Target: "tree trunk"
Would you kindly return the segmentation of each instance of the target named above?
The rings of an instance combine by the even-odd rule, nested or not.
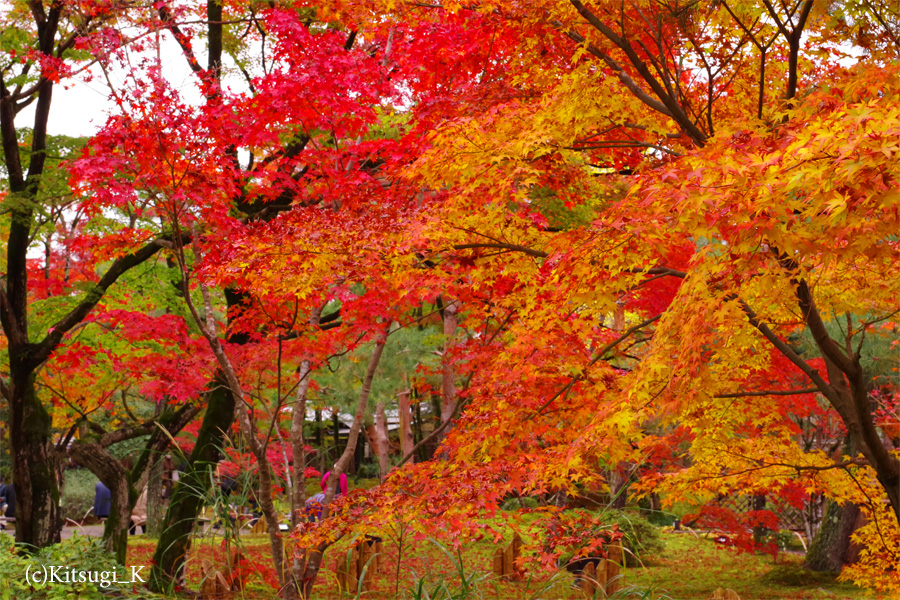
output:
[[[306,498],[306,484],[305,480],[306,456],[304,433],[304,427],[306,419],[306,403],[311,374],[311,364],[309,360],[303,360],[298,371],[299,382],[297,392],[297,399],[293,408],[291,434],[291,441],[294,473],[293,482],[293,489],[291,493],[291,522],[293,527],[299,525],[302,519]]]
[[[182,579],[185,560],[190,547],[191,535],[195,522],[204,502],[204,496],[207,492],[227,434],[234,420],[235,402],[220,373],[212,384],[212,388],[207,396],[208,404],[195,445],[185,471],[176,485],[162,527],[162,531],[154,554],[149,585],[151,590],[162,593],[171,593],[177,580]]]
[[[42,75],[24,105],[35,100],[30,154],[26,171],[20,153],[20,143],[15,121],[17,109],[13,95],[0,78],[0,130],[6,179],[9,185],[10,199],[18,195],[15,202],[5,203],[9,213],[5,246],[6,261],[0,296],[0,317],[9,359],[9,424],[13,464],[13,481],[18,501],[16,509],[16,541],[32,548],[44,547],[60,541],[59,487],[57,473],[57,460],[51,436],[52,419],[36,396],[34,373],[49,356],[67,329],[59,332],[51,329],[40,344],[30,343],[28,320],[28,252],[32,237],[40,181],[45,169],[47,154],[47,127],[52,99],[53,81]],[[27,43],[46,55],[55,55],[56,38],[63,9],[61,2],[32,11],[39,35]]]
[[[627,491],[630,482],[628,476],[623,476],[613,468],[607,471],[607,479],[611,498],[610,500],[612,508],[621,509],[626,506],[628,496]]]
[[[415,444],[419,444],[425,437],[423,420],[421,410],[421,402],[416,402],[413,414],[413,423],[414,427],[413,431]],[[426,449],[422,448],[414,460],[418,461],[423,460],[424,453]]]
[[[858,543],[852,539],[852,534],[858,530],[869,522],[868,518],[862,510],[858,510],[856,519],[852,528],[851,535],[846,552],[842,556],[844,565],[848,565],[856,563],[859,561],[861,553],[866,547]]]
[[[282,591],[281,596],[287,600],[297,598],[297,589],[293,581],[292,572],[287,569],[284,547],[279,526],[279,520],[272,496],[272,476],[271,467],[264,452],[256,456],[258,464],[260,481],[258,494],[259,506],[267,523],[270,546],[272,553],[273,563]]]
[[[415,444],[411,424],[411,414],[409,400],[410,392],[407,390],[399,393],[398,403],[399,407],[399,431],[402,455],[405,456],[412,452]]]
[[[137,496],[129,482],[129,473],[122,464],[97,442],[78,440],[70,448],[70,453],[75,460],[95,474],[111,492],[111,503],[110,512],[104,527],[104,543],[106,548],[120,565],[124,565],[126,560],[129,522]]]
[[[323,448],[324,444],[323,426],[322,419],[322,413],[321,409],[315,409],[316,435],[316,444],[319,449]]]
[[[853,532],[860,510],[856,504],[848,503],[842,506],[834,502],[830,502],[817,533],[808,551],[804,565],[808,569],[813,571],[836,572],[840,571],[844,564],[844,558],[850,545],[850,536]]]
[[[356,475],[359,468],[365,459],[365,443],[358,443],[345,472],[351,475]]]
[[[340,453],[340,434],[339,429],[341,424],[339,418],[338,409],[335,408],[332,416],[334,431],[334,450],[335,454]]]
[[[311,375],[311,364],[309,360],[303,360],[298,371],[299,381],[296,402],[292,421],[291,440],[293,455],[294,474],[292,496],[292,506],[291,525],[295,528],[301,524],[305,519],[306,485],[305,479],[306,457],[305,442],[303,428],[305,424],[306,404]],[[292,582],[296,595],[303,596],[302,579],[304,573],[305,551],[293,558],[291,568]],[[317,438],[321,436],[321,411],[316,410]]]
[[[289,491],[291,500],[291,527],[296,527],[302,522],[305,512],[306,490],[305,472],[306,468],[306,446],[304,434],[304,429],[306,422],[307,399],[312,375],[312,362],[308,359],[303,359],[298,369],[298,384],[295,404],[293,408],[292,421],[290,436],[293,464],[293,489]],[[308,322],[312,329],[317,328],[321,317],[321,308],[312,310]],[[296,586],[298,581],[299,559],[294,559],[292,566],[292,579]],[[316,413],[317,431],[317,439],[321,434],[321,413],[318,409]]]
[[[823,494],[811,494],[804,511],[804,536],[808,544],[812,544],[824,517],[824,513],[823,508],[826,500]]]
[[[153,461],[148,479],[147,502],[147,519],[145,527],[146,532],[149,537],[159,538],[161,532],[164,504],[162,497],[163,485],[163,460],[161,455]]]
[[[442,312],[443,316],[444,344],[442,358],[442,382],[441,405],[441,423],[445,422],[452,418],[456,402],[455,371],[450,355],[450,350],[455,342],[458,323],[459,302],[453,301],[445,306]],[[445,436],[448,429],[444,429]]]
[[[827,505],[815,536],[811,540],[804,563],[804,567],[813,571],[826,572],[837,572],[841,570],[845,562],[845,556],[850,545],[850,536],[854,530],[856,520],[861,511],[857,505],[850,503],[842,505],[830,500],[825,500]],[[851,456],[858,454],[853,440],[849,436],[844,439],[841,451],[838,455],[844,454]]]
[[[133,493],[123,472],[122,477],[117,477],[108,483],[104,481],[111,493],[111,501],[110,514],[106,521],[104,529],[104,542],[108,551],[112,553],[117,563],[121,565],[125,564],[127,551],[129,528],[133,506],[137,499],[137,495]]]
[[[332,469],[327,485],[323,502],[322,520],[327,518],[330,510],[329,506],[335,495],[341,474],[345,472],[355,451],[359,435],[364,417],[372,382],[383,352],[390,326],[390,322],[377,340],[368,365],[367,371],[360,394],[360,398],[354,420],[349,431],[347,445]],[[305,557],[305,563],[302,576],[299,580],[300,597],[307,600],[311,597],[313,587],[321,566],[324,553],[329,545],[323,542],[315,549],[307,550]]]
[[[158,538],[160,534],[164,507],[162,498],[163,484],[163,454],[150,456],[150,463],[147,496],[147,518],[144,531],[151,537]],[[160,416],[166,405],[165,398],[156,403],[156,416]]]
[[[767,502],[766,494],[759,494],[752,497],[752,509],[755,511],[760,511],[765,509]],[[765,536],[769,529],[761,526],[757,525],[753,527],[753,532],[754,543],[758,545],[762,543]]]
[[[442,414],[442,395],[435,393],[431,393],[432,412],[432,416],[431,420],[433,424],[432,431],[438,428],[443,423]]]
[[[13,480],[17,497],[16,518],[16,541],[36,549],[60,542],[59,491],[57,473],[57,458],[51,435],[51,417],[36,396],[34,370],[20,363],[11,355],[10,366],[10,436],[13,459]]]
[[[376,405],[375,422],[373,428],[373,442],[379,462],[380,476],[380,481],[384,481],[390,469],[389,452],[389,442],[384,403],[380,402]]]

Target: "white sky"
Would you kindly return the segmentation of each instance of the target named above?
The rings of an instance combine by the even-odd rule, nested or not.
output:
[[[105,122],[108,114],[115,106],[109,99],[108,91],[102,80],[96,79],[90,83],[79,82],[71,83],[68,90],[61,85],[55,86],[48,125],[48,132],[52,135],[89,136],[96,132]],[[33,105],[22,111],[17,118],[17,125],[22,126],[32,126],[34,116]]]
[[[110,100],[110,91],[101,70],[96,66],[91,69],[94,78],[88,83],[83,77],[77,76],[55,85],[48,123],[49,135],[89,136],[97,132],[104,124],[109,114],[116,109],[115,103]],[[169,35],[160,35],[161,44],[160,55],[164,71],[169,79],[186,99],[200,103],[201,97],[194,83],[196,80],[178,46]],[[33,127],[34,103],[17,115],[16,121],[17,127]],[[111,78],[116,86],[124,81],[124,70],[111,71]],[[196,44],[194,49],[201,64],[205,64],[203,44]],[[137,56],[131,56],[134,63],[139,62]]]

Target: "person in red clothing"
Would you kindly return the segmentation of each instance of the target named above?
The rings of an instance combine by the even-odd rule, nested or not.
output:
[[[342,495],[346,495],[348,492],[348,481],[346,473],[341,473],[340,475],[338,487],[336,490],[335,497]],[[327,483],[330,476],[330,470],[322,476],[321,485],[322,491],[325,492],[327,488]]]
[[[310,522],[314,522],[320,519],[324,507],[325,493],[327,489],[327,484],[330,474],[330,470],[323,475],[321,482],[321,486],[322,492],[313,496],[306,501],[305,509],[306,515]],[[348,492],[348,481],[345,473],[341,473],[335,493],[335,498],[341,495],[346,495]]]

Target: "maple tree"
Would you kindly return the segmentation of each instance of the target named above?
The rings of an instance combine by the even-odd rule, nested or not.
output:
[[[893,20],[858,18],[885,6],[725,3],[707,7],[641,3],[623,7],[574,1],[466,7],[455,3],[424,6],[384,4],[392,12],[393,59],[414,100],[406,139],[427,142],[396,177],[430,188],[437,218],[422,215],[408,252],[372,240],[395,279],[450,276],[443,280],[463,302],[470,323],[503,323],[491,350],[478,349],[490,336],[469,345],[472,353],[484,350],[458,428],[444,446],[455,466],[423,465],[393,476],[374,504],[392,505],[390,489],[421,489],[399,512],[471,518],[505,493],[592,482],[595,466],[642,462],[648,423],[676,424],[689,434],[691,467],[650,480],[673,496],[700,500],[711,492],[772,490],[776,480],[792,489],[821,490],[844,502],[871,472],[881,484],[865,492],[889,501],[897,528],[898,459],[887,428],[897,415],[875,417],[859,352],[867,336],[894,335],[897,206],[896,183],[896,40]],[[268,229],[220,273],[226,281],[236,265],[253,285],[304,292],[318,259],[297,265],[263,246],[274,230]],[[810,393],[819,393],[838,414],[860,456],[834,461],[819,448],[803,450],[785,417],[808,418]],[[549,199],[570,208],[594,204],[589,224],[568,228],[550,225]],[[291,247],[308,252],[323,224],[318,214],[290,224]],[[801,388],[755,387],[777,362],[796,371]],[[808,329],[822,362],[810,361],[795,350],[792,334]],[[841,67],[851,44],[864,38],[863,58],[852,68]],[[403,62],[404,52],[416,53],[427,38],[429,63]],[[445,494],[465,480],[482,495]],[[610,317],[623,309],[632,316],[621,328],[610,327]],[[520,441],[516,461],[503,456],[510,438]],[[826,325],[839,315],[844,328],[836,335]],[[880,502],[864,503],[871,515],[883,513]],[[423,258],[435,272],[420,274]],[[353,223],[343,220],[339,240]]]
[[[37,382],[40,390],[50,395],[48,409],[53,413],[53,429],[60,432],[57,446],[76,463],[92,471],[111,491],[110,515],[105,522],[104,536],[108,548],[120,564],[125,563],[128,532],[133,509],[148,481],[154,464],[160,463],[175,436],[197,415],[201,408],[195,400],[212,373],[200,357],[188,354],[196,342],[188,332],[183,319],[174,315],[150,316],[154,302],[149,302],[145,312],[134,312],[141,305],[125,292],[148,273],[135,273],[131,281],[120,282],[119,293],[107,296],[73,336],[60,346],[38,375]],[[128,459],[116,458],[112,448],[129,440],[136,445]],[[116,301],[126,301],[132,310],[115,309]],[[188,364],[194,367],[193,377],[180,373]]]
[[[36,390],[36,372],[48,361],[68,333],[81,323],[123,273],[155,256],[162,245],[149,238],[144,245],[106,257],[99,263],[78,243],[88,242],[91,233],[78,224],[77,210],[54,163],[59,161],[53,149],[66,148],[48,138],[47,125],[55,86],[90,59],[80,52],[79,43],[97,33],[112,30],[109,9],[121,8],[33,2],[15,4],[3,8],[3,62],[0,86],[0,124],[8,192],[4,194],[6,252],[0,311],[8,359],[8,380],[2,388],[9,407],[14,479],[20,502],[17,508],[17,540],[38,548],[59,540],[57,460],[47,406]],[[51,293],[59,302],[41,316],[53,318],[46,328],[35,330],[31,300],[45,298]],[[33,123],[28,131],[17,126],[16,115],[33,105]],[[41,265],[30,259],[32,244],[42,241],[46,252]],[[78,259],[74,264],[63,257]]]
[[[736,530],[774,526],[774,513],[761,508],[742,518],[708,503],[724,493],[801,506],[813,493],[860,505],[873,524],[858,532],[868,552],[848,577],[887,590],[898,584],[880,562],[897,554],[882,533],[897,534],[900,485],[893,386],[874,390],[862,356],[873,339],[896,342],[898,189],[898,34],[896,9],[888,2],[628,2],[545,1],[484,3],[326,0],[268,4],[167,2],[128,7],[134,40],[105,26],[106,5],[95,15],[32,4],[39,48],[9,68],[38,64],[42,74],[33,88],[3,89],[3,134],[12,198],[31,198],[12,207],[3,318],[10,358],[12,416],[47,412],[32,392],[34,372],[123,272],[163,251],[181,270],[181,294],[217,365],[186,484],[176,490],[153,570],[160,588],[177,579],[200,500],[185,490],[204,486],[235,417],[258,466],[279,589],[308,598],[326,549],[339,535],[382,531],[386,523],[400,523],[419,533],[441,531],[457,543],[467,535],[500,534],[483,523],[506,496],[600,487],[623,501],[632,492],[705,505],[700,514]],[[411,465],[414,449],[376,489],[333,500],[338,477],[330,477],[323,526],[306,525],[295,513],[304,501],[306,399],[331,357],[373,344],[347,444],[332,473],[346,470],[360,434],[378,363],[396,327],[415,327],[435,308],[441,322],[440,421],[422,443],[443,440],[437,459]],[[98,223],[111,211],[120,216],[101,235],[81,237],[94,253],[83,276],[98,286],[37,345],[21,335],[27,313],[27,240],[46,143],[46,112],[54,79],[67,72],[66,51],[77,42],[79,49],[127,72],[125,84],[111,90],[117,110],[70,169],[80,208]],[[272,417],[291,401],[292,505],[298,555],[286,566],[269,496],[279,457],[266,453],[273,435],[284,436],[277,418],[262,428],[262,411]],[[47,420],[15,467],[47,515],[22,538],[39,546],[52,541],[53,485],[39,463],[51,455]],[[20,172],[13,116],[26,91],[42,106],[33,135],[29,180]],[[161,62],[139,40],[172,38],[193,75],[194,100],[174,86]],[[80,29],[49,57],[58,19],[77,14]],[[259,373],[256,398],[247,393],[252,374]],[[98,281],[93,269],[104,261],[112,266]],[[847,457],[830,447],[848,437]],[[750,549],[760,542],[744,535],[738,542]]]
[[[325,188],[318,190],[336,210],[348,204],[347,185],[358,184],[360,196],[379,182],[363,170],[328,166],[370,154],[365,142],[347,150],[338,144],[338,137],[359,135],[378,114],[371,107],[388,90],[378,83],[385,65],[362,50],[351,52],[353,36],[309,31],[300,11],[270,10],[257,17],[245,17],[248,23],[257,23],[263,40],[269,34],[275,41],[270,59],[274,68],[257,79],[249,80],[249,93],[232,93],[222,88],[213,52],[207,69],[200,68],[193,52],[192,31],[176,22],[191,8],[164,7],[150,25],[172,32],[196,77],[195,83],[206,100],[201,108],[183,102],[158,70],[136,76],[119,95],[121,116],[111,119],[73,170],[81,188],[91,192],[90,206],[119,209],[139,204],[175,233],[172,250],[184,274],[184,298],[218,362],[234,408],[209,407],[206,414],[220,420],[215,429],[226,430],[234,413],[259,466],[261,504],[269,524],[279,588],[286,589],[277,519],[271,501],[270,465],[265,449],[268,443],[245,413],[251,403],[242,390],[241,370],[260,364],[232,343],[222,344],[218,338],[211,301],[202,280],[203,304],[192,303],[187,282],[202,262],[198,259],[220,251],[219,237],[238,234],[248,218],[234,215],[236,209],[244,214],[287,209],[308,182],[306,160],[322,166],[324,173],[316,173],[328,187],[338,183],[339,196]],[[163,534],[157,569],[163,588],[178,573],[185,554],[166,535],[185,538],[184,532],[168,533],[192,522],[173,507],[185,506],[177,489],[167,520],[177,523]],[[347,85],[341,80],[311,88],[289,68],[295,60],[307,60],[318,75],[353,69],[357,76],[355,96],[346,100]],[[290,303],[260,298],[263,313],[270,309],[276,316],[267,334],[296,334],[284,321],[297,323],[296,302],[290,319]],[[378,313],[372,314],[372,289],[355,312],[345,300],[340,310],[344,322],[356,312],[367,326],[385,317],[389,302],[381,297]],[[257,336],[259,313],[244,310],[241,318],[250,322],[249,333],[240,334],[240,324],[230,330],[244,336],[245,342]],[[253,153],[246,167],[238,163],[234,148],[250,147]],[[195,261],[191,266],[183,243],[190,238]],[[353,297],[349,285],[337,292],[347,301]],[[284,397],[278,390],[278,403],[270,412],[277,415]],[[222,24],[210,22],[207,30],[221,32]],[[192,462],[212,463],[211,459],[192,456]],[[198,442],[194,452],[216,444]],[[243,343],[259,354],[262,345]],[[277,107],[287,99],[294,99],[294,106]],[[202,141],[195,136],[201,130],[207,135]],[[352,456],[356,436],[347,448]],[[171,166],[168,171],[158,169],[161,163]],[[296,478],[296,487],[302,488],[303,478]],[[237,118],[239,138],[233,137]],[[229,283],[240,291],[241,281]],[[309,317],[315,329],[318,317]],[[303,444],[295,442],[294,455]],[[319,357],[326,346],[315,349]]]

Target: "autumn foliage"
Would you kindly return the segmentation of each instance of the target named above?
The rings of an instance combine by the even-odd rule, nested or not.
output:
[[[900,41],[896,8],[888,2],[628,2],[538,0],[483,3],[325,0],[318,2],[222,2],[215,20],[199,2],[66,3],[66,18],[102,24],[72,31],[75,55],[5,49],[6,62],[33,61],[45,81],[78,81],[77,68],[88,60],[122,76],[109,91],[116,107],[101,129],[65,166],[73,204],[85,221],[51,233],[48,254],[27,264],[34,307],[96,284],[101,268],[154,244],[155,268],[166,270],[172,299],[147,299],[133,287],[99,301],[81,318],[90,340],[69,325],[39,376],[56,426],[64,429],[124,391],[177,404],[199,402],[227,355],[240,387],[238,412],[269,426],[266,452],[276,479],[288,480],[291,428],[287,407],[299,387],[314,401],[336,356],[358,358],[401,330],[444,328],[438,367],[423,356],[402,377],[444,402],[440,448],[431,461],[407,460],[374,488],[332,501],[327,525],[303,523],[289,543],[299,550],[400,525],[454,542],[500,534],[485,522],[507,498],[599,491],[610,497],[651,497],[698,507],[697,519],[725,531],[745,551],[773,546],[753,531],[778,529],[778,507],[801,508],[815,496],[859,505],[869,520],[854,536],[866,550],[844,576],[885,592],[900,590],[897,574],[884,566],[898,560],[900,494],[896,359],[873,366],[871,344],[896,351],[900,212]],[[548,511],[542,561],[548,565],[581,535],[603,524]],[[160,36],[191,75],[183,87],[153,47]],[[768,497],[768,505],[739,515],[720,501],[726,497]],[[256,457],[230,449],[227,469],[252,472]],[[107,16],[121,7],[133,29],[127,35]],[[226,301],[216,289],[241,293],[241,302]],[[604,529],[598,545],[614,542],[618,532]],[[217,51],[226,59],[206,64],[203,55]],[[16,8],[9,23],[26,20]]]

